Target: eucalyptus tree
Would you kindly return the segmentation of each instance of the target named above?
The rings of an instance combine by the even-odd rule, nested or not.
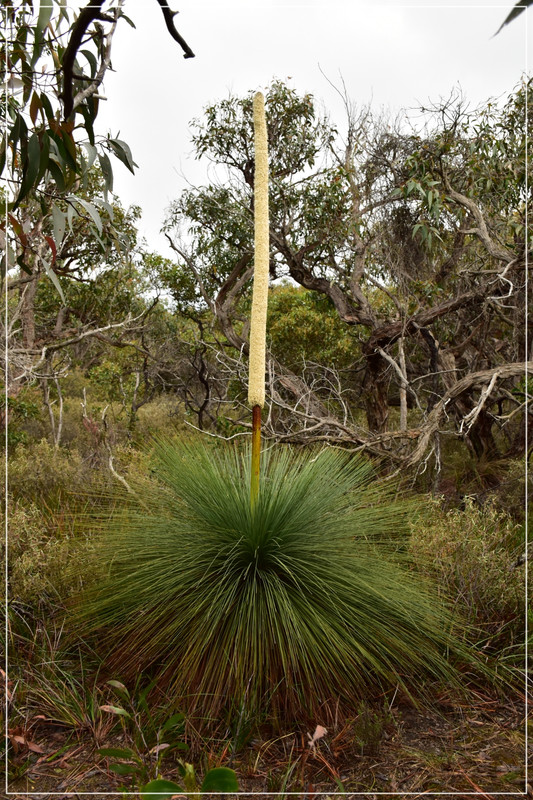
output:
[[[2,276],[7,276],[10,313],[4,337],[16,359],[6,380],[9,395],[15,395],[25,380],[31,379],[35,359],[42,365],[45,342],[39,340],[35,303],[42,276],[48,276],[63,303],[56,328],[59,333],[70,311],[64,289],[69,281],[88,281],[98,265],[126,264],[135,240],[131,223],[137,212],[132,212],[128,221],[112,200],[113,180],[112,158],[118,159],[133,173],[136,166],[128,144],[116,136],[98,134],[96,123],[104,78],[111,65],[111,47],[118,24],[133,23],[124,12],[124,0],[95,0],[76,12],[60,0],[41,0],[37,11],[31,1],[4,3],[1,75],[6,95],[0,109],[2,129],[0,164],[4,180],[4,213],[0,228],[3,245]],[[165,26],[190,58],[193,54],[175,28],[172,13],[166,4],[162,4]],[[117,327],[125,322],[114,318],[112,324]]]
[[[470,111],[460,97],[422,111],[424,125],[409,129],[406,118],[392,122],[375,117],[369,108],[357,109],[346,99],[348,125],[343,136],[316,109],[312,96],[301,96],[277,80],[266,93],[270,162],[270,277],[286,276],[307,290],[324,295],[343,323],[354,331],[354,375],[359,389],[352,402],[365,410],[366,425],[354,414],[337,422],[320,401],[308,404],[300,438],[330,438],[387,453],[398,462],[416,463],[425,457],[449,411],[455,419],[454,429],[478,459],[496,455],[495,428],[510,428],[506,421],[524,402],[511,389],[524,370],[525,335],[515,335],[516,324],[524,319],[525,238],[525,115],[532,84],[524,81],[504,104],[492,103]],[[198,157],[211,161],[211,184],[184,191],[169,209],[165,228],[178,257],[176,268],[182,282],[193,281],[191,301],[211,311],[230,346],[246,353],[248,332],[241,305],[247,301],[252,264],[252,211],[251,94],[243,98],[231,97],[206,109],[204,119],[193,121],[193,142]],[[276,404],[302,411],[302,383],[270,371],[270,397]],[[391,405],[400,402],[400,422],[391,428]],[[515,431],[505,446],[517,446]],[[498,389],[500,374],[508,380]]]

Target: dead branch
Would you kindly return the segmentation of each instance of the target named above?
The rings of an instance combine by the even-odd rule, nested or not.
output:
[[[114,458],[108,438],[107,412],[108,406],[105,406],[101,415],[101,422],[100,426],[88,412],[86,390],[84,386],[83,391],[83,400],[81,401],[82,419],[84,425],[95,437],[98,443],[103,445],[107,452],[108,456],[108,466],[113,477],[123,485],[129,493],[134,494],[135,493],[124,478],[114,469]]]
[[[445,178],[447,185],[447,192],[454,201],[468,210],[473,215],[478,227],[467,230],[462,230],[462,234],[474,234],[480,239],[489,254],[498,260],[503,261],[509,264],[515,260],[515,255],[507,249],[502,247],[490,236],[487,225],[482,212],[478,205],[470,198],[452,189],[447,179]]]
[[[171,11],[167,4],[166,0],[157,0],[161,8],[164,18],[166,26],[171,36],[182,48],[184,52],[184,58],[190,58],[195,57],[195,55],[188,45],[175,28],[174,21],[174,17],[180,12],[174,11],[176,12]]]
[[[45,345],[42,349],[28,348],[11,348],[11,353],[28,355],[28,356],[40,354],[40,358],[32,368],[34,370],[38,370],[45,361],[48,355],[53,352],[77,343],[89,337],[96,337],[106,331],[123,327],[129,326],[134,322],[141,318],[142,314],[132,318],[129,316],[124,320],[95,329],[90,329],[83,331],[73,338],[61,340],[61,341]]]
[[[445,413],[448,405],[458,400],[462,394],[477,387],[490,387],[491,392],[498,381],[522,375],[533,370],[533,361],[507,364],[491,369],[472,373],[457,381],[434,406],[426,421],[419,431],[417,446],[406,460],[406,466],[412,466],[418,463],[423,457],[434,434],[438,431],[441,420]],[[480,399],[478,405],[480,405],[478,415],[489,394],[488,390]]]

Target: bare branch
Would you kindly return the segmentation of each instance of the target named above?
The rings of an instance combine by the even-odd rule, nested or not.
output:
[[[168,31],[174,40],[177,41],[184,51],[184,58],[190,58],[195,57],[195,55],[188,45],[175,28],[174,22],[174,18],[178,13],[177,11],[172,12],[168,6],[166,0],[157,0],[157,1],[161,7],[162,11]]]
[[[65,120],[69,118],[74,108],[73,91],[73,82],[74,78],[73,71],[76,55],[82,43],[85,33],[92,22],[97,19],[108,21],[113,19],[102,14],[101,7],[104,0],[93,0],[86,7],[81,10],[78,17],[73,26],[68,44],[63,55],[62,67],[64,78],[64,84],[61,98],[63,102]]]
[[[492,391],[499,375],[498,371],[496,369],[488,385],[482,390],[480,398],[474,409],[465,416],[461,421],[459,430],[461,434],[466,426],[467,431],[473,426]]]
[[[115,32],[118,21],[123,0],[119,0],[118,6],[114,11],[114,17],[110,18],[100,14],[98,18],[112,21],[111,27],[106,36],[100,66],[95,76],[89,85],[77,93],[72,102],[71,112],[67,113],[67,106],[65,101],[65,117],[69,117],[70,113],[83,103],[87,98],[95,93],[103,81],[105,74],[111,63],[111,49],[113,36]]]
[[[524,374],[533,371],[533,361],[502,365],[498,367],[469,374],[455,383],[434,407],[429,415],[427,420],[420,430],[418,444],[406,461],[406,466],[411,466],[417,463],[422,459],[433,436],[437,431],[448,404],[456,400],[465,392],[477,386],[483,386],[488,383],[492,391],[498,379],[502,380]],[[488,397],[488,392],[483,401]]]
[[[10,348],[10,355],[32,357],[30,356],[41,355],[35,364],[27,364],[22,374],[17,376],[18,381],[27,376],[34,376],[51,353],[79,342],[90,337],[96,337],[108,330],[127,327],[144,315],[142,314],[134,318],[129,317],[117,323],[113,323],[96,329],[90,329],[80,332],[77,336],[46,345],[41,350],[29,347],[15,348]],[[108,340],[112,344],[116,343]]]
[[[513,262],[515,258],[514,254],[510,251],[502,247],[491,238],[482,212],[478,205],[471,199],[460,193],[452,189],[447,180],[447,192],[451,198],[468,210],[473,215],[478,227],[461,233],[469,233],[477,235],[484,245],[490,255],[499,260],[509,263]]]

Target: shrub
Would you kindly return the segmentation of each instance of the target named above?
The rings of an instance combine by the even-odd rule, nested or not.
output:
[[[79,575],[82,566],[86,561],[90,544],[88,540],[74,535],[64,518],[45,518],[36,505],[31,504],[14,504],[10,510],[8,524],[8,564],[9,596],[10,600],[33,607],[55,605],[58,600],[62,601],[75,591],[79,591]],[[78,569],[73,567],[78,561]]]
[[[316,292],[289,285],[282,284],[273,288],[269,294],[268,323],[268,334],[270,346],[275,355],[282,358],[284,364],[296,372],[301,372],[304,360],[330,365],[340,369],[349,367],[357,357],[359,348],[356,340],[350,335],[349,330],[341,321],[329,298]]]
[[[151,482],[134,485],[137,494],[125,497],[122,509],[100,521],[96,559],[109,566],[106,580],[83,596],[76,615],[77,626],[97,632],[99,645],[108,648],[106,660],[113,673],[129,679],[142,670],[152,670],[160,686],[169,687],[181,707],[211,715],[232,703],[236,707],[317,713],[333,712],[337,701],[352,707],[371,687],[398,684],[407,690],[423,677],[456,682],[457,675],[446,659],[446,650],[465,653],[450,632],[450,617],[442,603],[435,600],[427,585],[402,567],[398,541],[408,506],[393,500],[391,492],[378,483],[366,463],[332,450],[310,457],[279,451],[263,454],[261,491],[252,511],[249,501],[249,455],[234,450],[158,443]]]
[[[27,442],[29,433],[33,427],[38,427],[38,420],[41,406],[38,394],[33,387],[24,387],[17,397],[6,397],[5,385],[0,382],[0,415],[5,421],[6,411],[6,402],[8,407],[7,445],[10,450],[18,444]],[[2,437],[0,447],[5,448],[5,437]]]
[[[523,636],[525,581],[524,570],[512,567],[524,550],[523,529],[506,514],[491,505],[480,508],[467,498],[465,510],[456,509],[445,511],[438,499],[429,500],[424,513],[420,514],[411,524],[410,548],[415,561],[425,572],[433,577],[447,597],[454,600],[463,615],[483,631],[486,639],[499,647],[511,644]]]
[[[183,422],[184,411],[182,403],[174,396],[163,395],[156,398],[149,403],[139,408],[138,413],[137,434],[136,439],[141,440],[157,434],[164,435],[171,431],[176,434],[179,432],[186,434],[192,430],[186,427]]]
[[[102,469],[92,469],[88,460],[84,459],[76,449],[56,448],[44,439],[39,442],[17,447],[8,464],[9,513],[8,518],[8,564],[11,599],[33,606],[48,605],[68,597],[79,584],[79,571],[75,567],[78,560],[83,564],[90,545],[84,529],[75,530],[74,518],[91,504],[89,491],[97,486],[101,492],[102,487],[114,480],[106,466]]]
[[[526,503],[529,497],[533,496],[533,483],[531,473],[529,470],[527,492],[525,483],[526,473],[526,467],[525,458],[508,461],[505,469],[500,472],[501,481],[494,491],[492,495],[496,508],[506,511],[514,520],[520,523],[525,522],[526,510]]]
[[[41,441],[25,446],[19,444],[8,464],[8,489],[14,500],[38,501],[43,504],[58,507],[67,495],[81,492],[93,479],[93,475],[87,463],[84,463],[78,451],[64,448],[56,448],[43,438]]]

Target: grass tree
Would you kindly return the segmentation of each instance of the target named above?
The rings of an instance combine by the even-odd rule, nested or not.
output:
[[[256,150],[255,192],[256,252],[250,350],[249,402],[253,411],[252,452],[208,444],[159,441],[155,446],[151,478],[138,483],[110,515],[102,514],[96,557],[105,568],[105,578],[86,591],[77,614],[84,628],[98,633],[109,670],[125,681],[145,671],[172,693],[178,705],[208,720],[232,708],[254,712],[319,716],[323,721],[343,708],[348,714],[367,693],[398,685],[411,692],[435,681],[459,684],[458,673],[448,656],[472,662],[467,650],[454,636],[451,613],[426,584],[407,569],[401,531],[410,505],[396,499],[394,485],[377,481],[367,461],[333,449],[303,454],[280,448],[263,454],[259,492],[260,425],[264,397],[266,308],[268,285],[268,156],[263,96],[259,92],[254,99]]]
[[[128,681],[144,671],[169,690],[180,707],[210,719],[233,707],[251,711],[326,716],[341,707],[349,713],[363,696],[398,684],[408,692],[421,691],[433,681],[458,683],[457,673],[447,656],[468,660],[464,647],[453,637],[451,615],[434,593],[403,564],[401,526],[408,509],[376,478],[367,462],[330,449],[311,456],[280,450],[263,453],[261,490],[253,507],[250,501],[250,451],[166,442],[156,444],[151,481],[138,484],[111,517],[102,516],[96,558],[106,566],[107,576],[86,593],[77,618],[96,634],[112,675]]]

